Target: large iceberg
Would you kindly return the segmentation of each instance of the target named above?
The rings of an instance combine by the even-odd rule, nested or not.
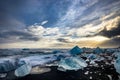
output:
[[[61,59],[59,63],[58,64],[58,70],[64,71],[69,70],[77,70],[82,69],[87,66],[87,64],[83,59],[76,57],[68,57],[64,59]]]
[[[82,49],[77,46],[73,47],[70,51],[70,54],[75,55],[80,54],[84,51]]]

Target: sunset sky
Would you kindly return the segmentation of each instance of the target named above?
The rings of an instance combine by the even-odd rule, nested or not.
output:
[[[116,47],[120,46],[120,0],[0,0],[0,48],[69,48],[74,46],[77,45],[80,47],[98,47],[96,46],[103,47]]]

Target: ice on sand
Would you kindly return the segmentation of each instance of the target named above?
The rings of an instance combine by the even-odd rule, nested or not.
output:
[[[40,74],[48,72],[52,71],[51,70],[50,68],[45,68],[37,66],[33,68],[32,69],[30,73],[31,74]]]
[[[114,65],[114,66],[116,70],[116,73],[117,71],[120,75],[120,57],[118,57],[115,62]]]
[[[92,59],[96,59],[97,57],[97,55],[92,53],[90,54],[89,54],[88,58]]]
[[[64,71],[67,70],[78,70],[83,68],[87,66],[87,64],[83,59],[76,57],[68,57],[64,59],[61,59],[59,63],[58,64],[58,70]]]
[[[21,66],[15,70],[15,74],[17,77],[21,77],[25,76],[29,74],[32,68],[29,64],[25,64]]]

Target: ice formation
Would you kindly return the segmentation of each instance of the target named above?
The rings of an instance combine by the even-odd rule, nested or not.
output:
[[[114,65],[114,66],[116,70],[116,73],[117,71],[120,75],[120,57],[118,57],[115,62]]]
[[[6,61],[4,61],[0,63],[0,72],[7,72],[15,69],[15,66],[8,60]]]
[[[58,64],[58,70],[64,71],[69,70],[78,70],[83,68],[87,66],[87,64],[83,59],[76,57],[68,57],[64,59],[63,60],[62,58]]]
[[[7,73],[0,73],[0,78],[5,78],[7,75]]]
[[[87,58],[92,59],[96,59],[97,57],[97,55],[92,53],[90,54],[89,55]]]
[[[77,46],[76,46],[70,50],[70,53],[73,55],[81,54],[83,51],[82,49]]]
[[[98,54],[103,53],[103,50],[98,47],[94,50],[94,53]]]
[[[15,70],[15,76],[20,77],[21,77],[25,76],[29,74],[32,68],[31,65],[27,64],[25,64],[21,66]]]
[[[52,71],[51,70],[50,68],[45,68],[37,66],[33,68],[32,69],[30,73],[31,74],[40,74],[48,72]]]

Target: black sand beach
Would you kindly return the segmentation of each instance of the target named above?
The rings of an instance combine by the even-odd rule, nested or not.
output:
[[[83,70],[73,71],[68,71],[64,72],[60,71],[57,70],[57,67],[50,67],[52,70],[49,72],[41,74],[38,74],[28,75],[24,77],[15,79],[16,80],[110,80],[109,76],[108,76],[109,74],[112,78],[112,80],[118,80],[118,72],[117,74],[113,66],[104,66],[104,69],[103,69],[100,67],[95,67],[91,66],[93,67],[87,67]],[[89,71],[88,74],[85,74],[86,71]]]

